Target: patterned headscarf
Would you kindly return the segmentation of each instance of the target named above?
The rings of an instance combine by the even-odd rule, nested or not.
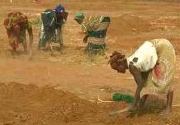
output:
[[[125,67],[124,61],[125,57],[126,56],[116,51],[114,51],[110,57],[109,64],[110,62],[111,68],[116,70],[119,66],[122,67],[120,66]]]

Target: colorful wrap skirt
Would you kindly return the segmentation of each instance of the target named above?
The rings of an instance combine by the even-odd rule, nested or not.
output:
[[[174,48],[170,42],[166,39],[153,39],[155,40],[151,40],[155,47],[157,52],[158,58],[157,64],[155,66],[151,71],[149,74],[146,84],[141,92],[141,96],[145,95],[146,94],[165,95],[166,95],[168,91],[171,87],[173,80],[175,72],[176,64],[176,57]]]
[[[4,21],[4,27],[6,28],[8,37],[9,39],[9,43],[12,47],[14,51],[15,50],[18,48],[19,43],[23,43],[21,42],[25,41],[25,35],[23,35],[21,31],[23,30],[32,28],[32,25],[29,23],[28,18],[27,16],[22,13],[18,11],[16,11],[12,12],[8,13],[8,14]]]

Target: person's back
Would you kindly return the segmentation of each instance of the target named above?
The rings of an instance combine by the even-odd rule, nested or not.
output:
[[[29,29],[31,26],[28,21],[28,20],[27,16],[26,16],[20,12],[18,11],[16,12],[12,12],[8,13],[7,17],[4,21],[4,25],[7,31],[10,31],[7,33],[13,33],[13,36],[14,35],[18,36],[20,34],[20,30],[23,29]],[[11,34],[8,34],[8,37],[10,37]]]
[[[46,10],[41,13],[41,17],[42,23],[45,29],[46,30],[50,30],[55,29],[55,23],[57,19],[56,20],[56,15],[55,11],[51,9],[48,9]]]
[[[134,63],[134,64],[141,72],[145,72],[151,70],[156,64],[158,59],[155,46],[154,46],[152,42],[148,41],[145,41],[135,52],[134,54],[127,58],[128,62],[130,62]]]
[[[108,28],[110,23],[110,19],[109,17],[101,16],[84,16],[84,14],[82,13],[77,13],[74,18],[82,27],[82,29],[85,34],[84,39],[83,37],[83,42],[88,44],[86,48],[89,57],[91,61],[92,59],[92,54],[97,53],[103,55],[105,50],[106,46],[105,40],[107,31]]]
[[[55,28],[56,16],[55,11],[51,9],[48,9],[44,11],[41,13],[41,18],[42,22],[41,27],[42,32],[43,32],[40,37],[41,41],[40,45],[38,46],[42,46],[44,47],[47,41],[52,40],[54,39],[55,35]]]
[[[40,38],[38,46],[38,48],[45,47],[45,46],[48,41],[59,42],[61,46],[62,45],[63,45],[62,27],[65,22],[66,22],[68,14],[68,12],[65,12],[65,8],[63,6],[59,5],[54,9],[48,9],[42,12],[41,15],[42,24],[41,25]]]
[[[143,106],[144,105],[146,100],[149,95],[157,95],[163,97],[163,96],[167,98],[166,108],[165,109],[165,113],[170,113],[172,110],[173,91],[172,85],[176,67],[176,56],[174,48],[172,44],[166,39],[152,39],[154,40],[149,40],[150,45],[149,48],[144,49],[144,44],[142,45],[143,49],[140,46],[140,52],[138,48],[137,52],[137,56],[136,53],[132,55],[136,55],[129,59],[127,58],[126,60],[125,56],[120,53],[116,51],[110,56],[110,62],[109,60],[112,69],[116,70],[121,73],[125,73],[127,68],[130,72],[133,76],[137,86],[135,94],[135,100],[132,106],[129,110],[135,111],[137,107],[137,105],[141,99],[141,106]],[[152,51],[149,51],[151,47],[155,50],[158,58],[157,61],[151,61],[151,57],[153,57]],[[146,60],[138,65],[138,60],[142,58],[143,56],[145,57],[149,55],[149,59],[147,58],[147,63]],[[142,63],[144,68],[145,67],[146,62],[147,66],[144,71],[141,69]],[[151,62],[153,67],[153,65],[155,66],[151,69],[148,64],[151,64]]]
[[[88,33],[88,43],[100,44],[104,44],[107,30],[109,26],[110,22],[110,18],[109,17],[99,16],[88,16],[87,18],[86,16],[82,24],[82,28],[84,32],[86,32],[87,35]]]
[[[26,38],[26,36],[25,31],[27,30],[29,35],[29,39],[30,45],[30,47],[33,41],[32,25],[31,24],[28,20],[28,17],[22,13],[18,11],[15,12],[12,12],[8,13],[7,17],[4,21],[4,25],[7,31],[7,34],[9,39],[9,43],[12,47],[14,51],[16,51],[18,47],[19,43],[22,43],[24,47],[24,51],[27,51]]]

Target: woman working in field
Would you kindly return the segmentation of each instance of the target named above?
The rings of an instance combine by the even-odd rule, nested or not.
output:
[[[131,74],[132,74],[137,85],[137,87],[135,93],[135,99],[132,106],[126,110],[130,111],[136,111],[137,108],[143,106],[148,96],[153,94],[158,95],[167,95],[167,101],[166,106],[165,113],[170,113],[172,110],[173,91],[171,88],[171,84],[174,76],[176,60],[175,51],[172,45],[168,40],[164,39],[156,39],[144,42],[134,54],[126,58],[124,57],[126,56],[116,51],[110,56],[110,62],[109,60],[112,69],[117,70],[117,72],[124,73],[125,73],[128,68]]]

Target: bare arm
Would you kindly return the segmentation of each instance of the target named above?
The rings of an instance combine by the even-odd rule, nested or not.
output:
[[[130,64],[129,69],[130,72],[133,76],[136,82],[137,86],[135,94],[135,98],[134,105],[136,107],[140,100],[140,93],[142,89],[144,86],[144,81],[146,81],[142,78],[141,73],[137,67],[136,67],[132,64]]]

